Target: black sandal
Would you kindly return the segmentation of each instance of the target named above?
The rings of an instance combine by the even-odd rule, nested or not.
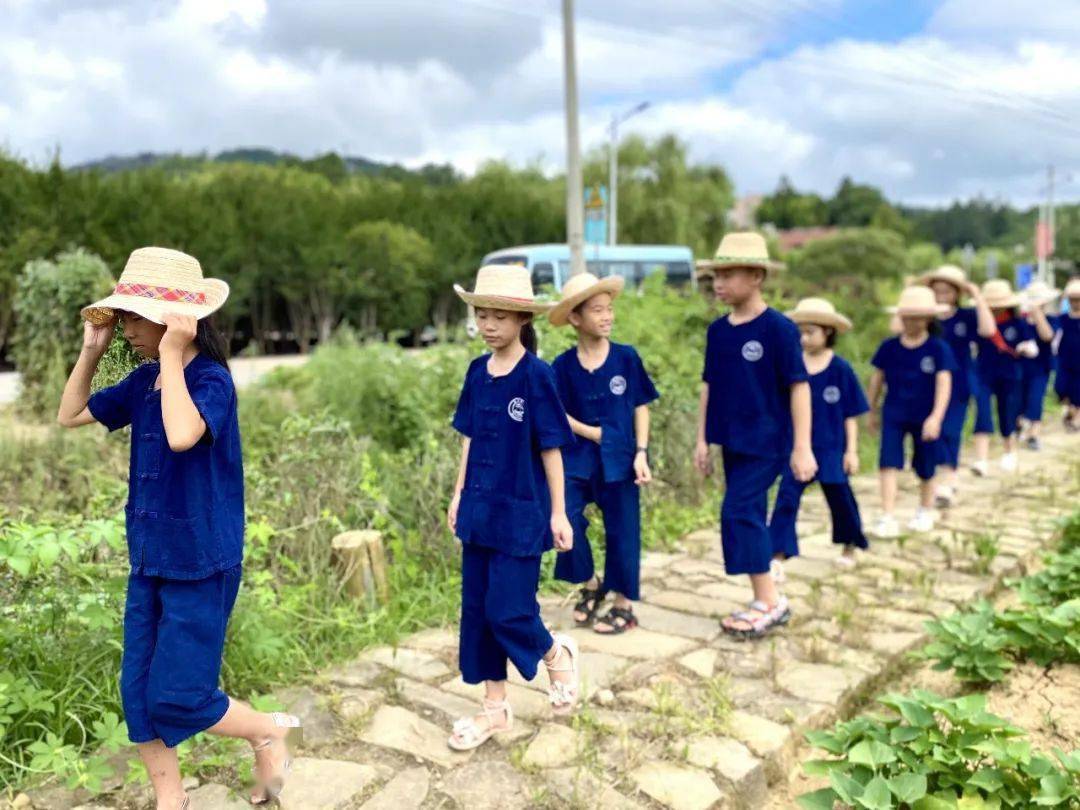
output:
[[[604,623],[612,629],[605,631],[597,630],[595,622],[593,628],[595,632],[601,635],[615,635],[623,633],[638,626],[638,622],[632,610],[624,608],[612,607],[606,615],[597,621],[597,623]]]
[[[580,620],[575,616],[575,621],[578,627],[590,626],[593,622],[601,604],[608,593],[601,579],[597,588],[582,587],[580,593],[580,600],[574,607],[574,613],[582,613],[586,615],[585,619]]]

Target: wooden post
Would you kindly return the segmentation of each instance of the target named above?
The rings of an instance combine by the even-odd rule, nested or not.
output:
[[[389,591],[386,568],[386,562],[381,533],[373,530],[346,531],[334,537],[332,541],[333,557],[342,570],[346,589],[355,599],[363,599],[371,603],[382,603],[388,599]]]

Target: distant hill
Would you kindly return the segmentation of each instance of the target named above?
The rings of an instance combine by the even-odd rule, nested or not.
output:
[[[223,151],[212,157],[205,153],[190,155],[148,152],[124,156],[110,156],[69,167],[74,171],[122,172],[156,167],[180,170],[193,169],[206,162],[227,163],[245,163],[265,165],[292,165],[320,172],[335,180],[350,173],[389,177],[395,179],[417,178],[429,183],[439,185],[455,182],[461,177],[451,165],[428,164],[415,170],[396,164],[383,163],[356,156],[341,156],[332,152],[310,159],[304,159],[292,154],[259,147],[241,147]]]

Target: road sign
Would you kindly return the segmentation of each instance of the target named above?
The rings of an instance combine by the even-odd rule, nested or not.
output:
[[[589,244],[607,244],[607,236],[608,191],[604,185],[593,185],[584,190],[585,242]]]

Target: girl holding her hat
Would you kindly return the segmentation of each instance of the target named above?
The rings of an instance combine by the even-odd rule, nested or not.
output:
[[[716,296],[732,309],[708,327],[694,462],[699,471],[707,476],[712,470],[709,445],[722,445],[726,489],[721,509],[720,529],[726,573],[749,575],[754,597],[747,610],[735,612],[721,622],[724,632],[739,638],[761,638],[790,619],[789,601],[776,588],[783,572],[777,564],[775,577],[770,575],[774,557],[767,522],[768,490],[789,464],[796,481],[810,482],[818,470],[811,447],[811,412],[808,376],[803,361],[798,327],[782,314],[766,305],[761,290],[768,271],[782,267],[769,259],[765,239],[757,233],[734,233],[725,236],[712,263]]]
[[[957,367],[952,352],[946,342],[930,333],[938,317],[946,312],[946,307],[936,302],[933,292],[925,286],[909,286],[903,290],[897,306],[890,310],[901,317],[902,333],[882,342],[870,362],[875,368],[869,383],[869,397],[872,407],[876,409],[884,387],[885,395],[882,408],[879,463],[882,504],[882,513],[873,531],[878,537],[889,538],[898,536],[899,528],[894,513],[898,485],[897,472],[904,467],[904,440],[910,434],[913,444],[912,466],[920,482],[920,505],[908,526],[912,531],[924,532],[933,529],[934,476],[939,455],[938,442],[950,397],[952,377]]]
[[[126,600],[120,691],[128,733],[148,771],[160,807],[185,807],[188,801],[181,781],[175,746],[200,732],[247,739],[255,751],[256,804],[279,794],[291,760],[289,737],[300,730],[300,721],[291,715],[258,712],[225,694],[218,685],[227,622],[240,586],[244,531],[244,489],[235,387],[226,363],[224,343],[206,319],[225,302],[229,289],[223,281],[203,277],[199,261],[181,252],[157,248],[134,250],[112,295],[84,309],[84,346],[64,390],[57,419],[65,428],[100,423],[112,431],[131,425],[131,464],[126,522],[131,569]],[[147,360],[119,383],[90,395],[90,385],[98,364],[112,340],[117,319],[133,348]]]
[[[542,622],[536,597],[543,553],[553,547],[562,552],[571,549],[574,535],[565,510],[563,465],[560,449],[574,440],[550,367],[535,355],[536,341],[532,318],[549,307],[534,298],[528,269],[517,266],[492,265],[480,268],[473,293],[455,285],[455,292],[474,309],[479,334],[491,350],[469,364],[452,424],[464,437],[458,478],[448,512],[448,525],[462,543],[462,605],[459,657],[463,680],[471,684],[485,683],[486,692],[479,714],[456,721],[448,745],[465,752],[512,728],[513,716],[506,689],[508,659],[526,680],[533,679],[542,660],[550,678],[549,698],[555,714],[570,714],[578,700],[579,656],[574,639],[563,635],[552,636]]]
[[[577,330],[578,344],[557,357],[553,363],[559,395],[565,405],[575,440],[564,449],[567,512],[575,533],[573,548],[556,559],[555,578],[574,583],[584,583],[575,612],[575,622],[603,634],[618,634],[638,626],[631,602],[639,598],[641,536],[640,517],[640,488],[652,481],[648,460],[649,415],[648,404],[659,396],[634,347],[609,340],[614,318],[613,300],[621,293],[625,280],[617,275],[602,280],[586,272],[571,277],[563,286],[561,301],[547,314],[553,326],[571,325]],[[596,577],[584,513],[588,503],[596,503],[602,512],[605,529],[605,563],[603,580]],[[615,593],[614,606],[602,617],[593,621],[608,591]]]
[[[1053,341],[1058,328],[1059,318],[1052,311],[1062,292],[1037,279],[1027,286],[1022,293],[1022,302],[1028,324],[1034,328],[1038,352],[1036,356],[1021,358],[1021,404],[1019,421],[1020,441],[1031,450],[1041,450],[1040,435],[1044,401],[1049,383],[1055,364]]]
[[[855,548],[866,549],[868,544],[863,532],[859,508],[847,477],[858,470],[858,416],[869,411],[869,406],[857,377],[849,363],[835,353],[833,349],[837,336],[851,328],[851,322],[824,299],[808,298],[800,301],[787,316],[798,325],[803,349],[803,360],[809,375],[812,414],[811,447],[818,464],[817,476],[830,510],[833,530],[833,542],[842,546],[844,550],[836,562],[843,566],[854,566]],[[782,477],[769,527],[774,556],[785,559],[798,555],[796,524],[800,501],[807,484],[797,480],[788,469]]]
[[[1022,377],[1021,358],[1037,356],[1036,330],[1020,316],[1018,309],[1020,301],[1007,280],[992,279],[985,282],[982,288],[983,299],[994,315],[995,331],[988,337],[980,336],[975,369],[978,378],[977,395],[983,398],[974,430],[974,445],[976,457],[972,470],[980,476],[989,473],[990,438],[994,428],[992,414],[996,409],[998,431],[1003,439],[1004,453],[1000,461],[1001,469],[1008,474],[1017,470],[1016,439],[1017,425],[1022,402]],[[1034,317],[1045,319],[1040,310]]]
[[[1070,432],[1080,431],[1080,278],[1074,278],[1067,283],[1064,289],[1064,296],[1068,302],[1068,311],[1061,316],[1058,323],[1059,334],[1056,338],[1057,367],[1055,381],[1055,392],[1065,407],[1063,416],[1066,429]]]
[[[938,317],[941,337],[951,348],[957,368],[953,375],[949,403],[943,420],[940,441],[940,465],[944,470],[944,475],[939,475],[935,495],[936,505],[944,508],[952,505],[958,490],[958,472],[964,428],[974,383],[974,363],[972,347],[979,336],[988,337],[994,333],[993,315],[982,299],[979,287],[968,281],[962,269],[953,265],[943,265],[923,276],[919,281],[932,289],[938,304],[946,308]],[[960,307],[961,299],[966,293],[975,306]]]

